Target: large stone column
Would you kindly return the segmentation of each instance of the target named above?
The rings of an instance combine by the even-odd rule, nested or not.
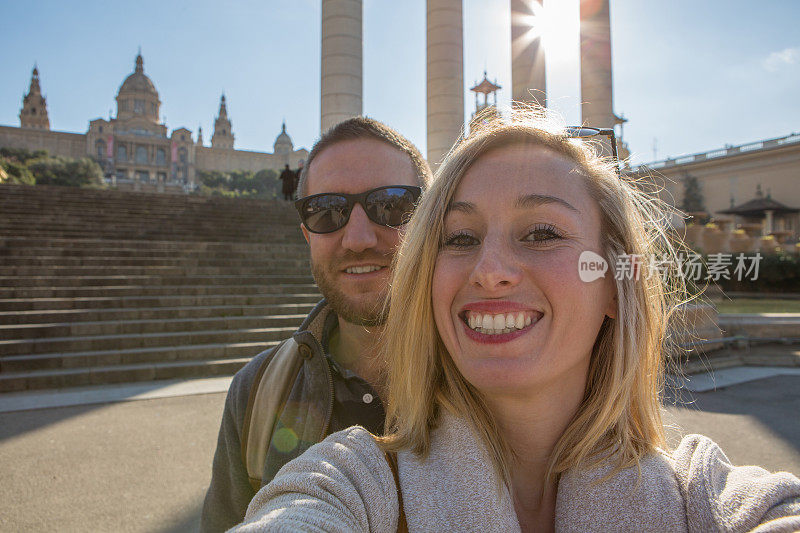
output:
[[[432,168],[436,168],[461,134],[464,123],[463,41],[462,0],[427,0],[427,39],[426,43],[427,57],[427,159]]]
[[[545,56],[542,40],[541,19],[537,20],[535,15],[542,10],[542,0],[510,0],[511,22],[512,78],[512,100],[516,102],[537,103],[546,107],[546,89]]]
[[[321,129],[323,133],[340,121],[362,114],[362,0],[321,0]]]
[[[613,111],[612,70],[609,0],[580,0],[580,58],[581,80],[582,121],[585,126],[608,128],[615,126],[616,121]]]

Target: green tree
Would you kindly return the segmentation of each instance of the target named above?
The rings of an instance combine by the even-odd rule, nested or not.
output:
[[[98,163],[89,158],[73,159],[56,156],[58,157],[40,157],[29,161],[26,165],[33,175],[38,185],[52,185],[77,187],[100,188],[105,186],[102,177],[102,171]]]
[[[695,176],[688,174],[683,177],[683,199],[681,207],[684,212],[694,212],[705,211],[704,200],[700,184]]]

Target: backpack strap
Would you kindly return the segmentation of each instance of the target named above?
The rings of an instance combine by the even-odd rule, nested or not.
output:
[[[401,485],[400,487],[399,474],[397,460],[397,453],[395,452],[385,451],[384,454],[392,472],[396,487],[398,499],[399,510],[397,532],[400,533],[408,533],[409,531],[404,510]]]
[[[257,492],[261,487],[267,449],[270,443],[276,422],[290,393],[303,361],[296,341],[291,337],[276,347],[273,355],[262,364],[251,389],[245,416],[241,441],[242,447],[242,456],[252,488]]]

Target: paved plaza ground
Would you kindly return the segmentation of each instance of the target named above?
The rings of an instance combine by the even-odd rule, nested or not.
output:
[[[0,531],[93,531],[172,532],[197,530],[204,492],[210,479],[210,468],[225,396],[224,391],[110,403],[101,403],[0,412]],[[690,393],[686,388],[671,397],[681,399],[667,410],[669,421],[680,426],[682,431],[707,434],[719,443],[735,464],[759,464],[773,470],[787,470],[800,475],[800,373],[788,371],[781,376],[767,370],[766,377],[714,391]],[[0,409],[21,405],[19,396],[0,396]],[[150,392],[123,392],[140,397],[157,396],[164,384],[152,384]],[[166,394],[189,394],[184,384],[173,384]],[[116,393],[113,387],[94,397],[94,401],[106,401]],[[40,405],[54,404],[53,398],[45,398]],[[216,383],[215,390],[224,389],[224,384]],[[66,403],[76,400],[66,395]],[[673,442],[678,433],[671,431]]]

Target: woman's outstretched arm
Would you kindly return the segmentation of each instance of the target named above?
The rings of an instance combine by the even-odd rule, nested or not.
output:
[[[762,468],[754,466],[734,467],[716,444],[706,437],[698,435],[686,436],[674,453],[676,474],[684,492],[690,531],[756,531],[760,533],[800,531],[800,479],[787,472],[770,473]]]
[[[369,432],[360,427],[353,427],[330,436],[284,466],[270,483],[259,491],[249,505],[244,522],[232,530],[239,532],[269,531],[350,532],[397,531],[398,501],[394,479],[384,455]]]

